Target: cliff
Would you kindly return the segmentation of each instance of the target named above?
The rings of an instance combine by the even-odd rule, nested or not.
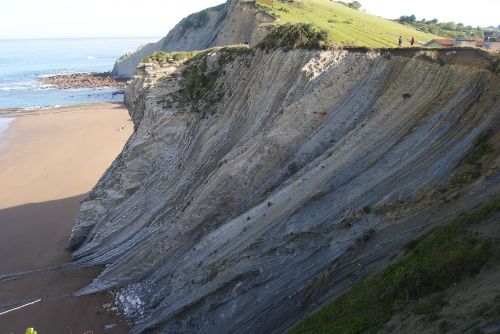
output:
[[[142,64],[126,91],[126,100],[136,129],[122,152],[91,192],[84,197],[69,246],[74,252],[73,266],[82,267],[103,264],[107,267],[93,283],[77,293],[84,294],[118,288],[116,297],[125,313],[134,322],[133,333],[281,333],[334,296],[346,290],[352,284],[385,266],[402,245],[428,226],[438,225],[446,218],[468,209],[499,193],[500,78],[490,57],[472,50],[453,51],[275,50],[227,48],[205,51],[189,60]],[[489,150],[477,150],[486,141]]]
[[[224,4],[190,15],[182,20],[162,39],[156,43],[146,44],[134,52],[125,55],[117,60],[112,71],[113,77],[122,79],[132,77],[138,65],[143,58],[159,51],[183,51],[202,50],[210,47],[237,44],[248,44],[252,46],[258,43],[268,32],[268,27],[264,24],[273,22],[275,18],[258,9],[252,2],[229,0]]]

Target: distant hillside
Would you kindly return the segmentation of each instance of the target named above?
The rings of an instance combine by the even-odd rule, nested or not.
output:
[[[330,35],[330,41],[337,44],[376,47],[396,47],[399,36],[403,36],[405,45],[409,45],[409,41],[413,35],[418,45],[439,37],[432,34],[421,32],[410,26],[404,25],[351,8],[344,3],[327,0],[255,0],[256,5],[277,18],[277,24],[290,22],[295,23],[301,22],[310,23],[328,31]]]
[[[436,19],[430,20],[422,19],[418,21],[414,14],[409,16],[401,16],[397,22],[416,29],[420,31],[451,38],[484,38],[486,29],[478,27],[466,26],[462,23],[448,22],[440,22]]]

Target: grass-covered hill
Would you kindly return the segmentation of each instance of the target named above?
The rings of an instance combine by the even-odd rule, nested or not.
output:
[[[276,24],[293,23],[311,23],[329,32],[329,42],[342,45],[353,46],[384,47],[392,47],[397,46],[399,35],[403,36],[404,45],[409,45],[410,38],[414,36],[417,45],[421,45],[439,36],[419,31],[410,26],[404,25],[351,8],[344,3],[327,0],[255,0],[256,5],[278,18]]]

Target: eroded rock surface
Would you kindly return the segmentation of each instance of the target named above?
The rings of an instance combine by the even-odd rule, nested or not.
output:
[[[375,52],[249,50],[227,48],[206,53],[187,61],[143,65],[126,90],[126,99],[136,129],[123,151],[91,192],[85,196],[70,242],[76,266],[109,265],[93,283],[78,293],[84,294],[118,287],[122,305],[134,323],[133,333],[281,333],[330,298],[384,265],[402,244],[427,225],[436,224],[487,199],[499,191],[500,76],[482,67],[438,63],[419,55],[394,55]],[[477,157],[470,175],[466,167],[480,137],[493,143],[493,151]]]

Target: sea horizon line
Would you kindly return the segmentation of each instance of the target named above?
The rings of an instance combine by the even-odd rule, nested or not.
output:
[[[51,37],[29,38],[0,38],[0,41],[20,41],[41,40],[71,40],[80,39],[84,40],[95,39],[145,39],[162,38],[165,36],[146,36],[128,37],[119,36],[115,37]]]

